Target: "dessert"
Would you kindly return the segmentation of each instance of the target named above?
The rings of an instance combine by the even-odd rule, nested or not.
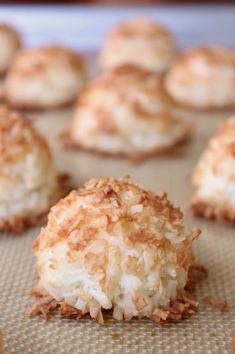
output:
[[[148,18],[134,18],[122,22],[117,25],[110,31],[105,42],[100,54],[100,65],[104,70],[123,64],[133,64],[162,73],[167,70],[175,56],[176,52],[174,39],[171,33],[163,26]]]
[[[0,76],[2,76],[6,74],[16,54],[21,46],[21,40],[19,35],[16,30],[12,27],[6,24],[2,23],[0,23],[0,53],[1,51],[0,60]]]
[[[235,50],[216,46],[207,46],[203,47],[193,48],[186,51],[175,60],[166,77],[165,82],[166,89],[168,93],[174,101],[182,105],[189,106],[198,109],[218,109],[230,107],[235,105]]]
[[[71,192],[67,197],[59,201],[51,210],[46,227],[42,229],[34,244],[34,250],[37,260],[37,268],[39,283],[32,292],[36,298],[36,303],[30,310],[31,315],[42,314],[47,319],[51,313],[57,312],[62,315],[78,319],[87,314],[103,324],[103,314],[106,310],[110,310],[114,319],[119,320],[137,318],[149,318],[157,323],[180,319],[195,312],[198,305],[191,294],[186,290],[190,267],[194,261],[192,250],[192,242],[200,235],[200,230],[196,229],[187,237],[184,231],[183,215],[179,208],[175,208],[164,193],[155,194],[132,183],[126,178],[120,180],[110,177],[99,180],[90,180],[85,187]]]
[[[27,109],[45,109],[61,107],[73,103],[84,84],[84,67],[81,57],[76,53],[62,47],[56,46],[47,46],[34,49],[25,50],[18,54],[13,63],[10,71],[7,77],[5,88],[6,101],[13,107]]]
[[[154,154],[174,153],[177,147],[183,142],[189,138],[191,131],[190,125],[180,118],[171,110],[169,102],[166,96],[162,85],[162,81],[158,74],[133,65],[124,65],[115,68],[102,74],[100,77],[88,85],[79,98],[75,110],[75,114],[67,135],[67,140],[71,145],[85,149],[110,155],[119,155],[126,156],[132,159],[141,159]]]
[[[199,160],[192,177],[194,192],[191,204],[191,210],[196,215],[211,219],[215,219],[235,225],[235,115],[229,119],[224,121],[221,126],[217,135],[211,139],[207,148]]]
[[[16,233],[20,233],[29,225],[39,222],[43,216],[47,213],[52,205],[62,196],[63,186],[55,168],[49,147],[43,137],[39,135],[33,126],[25,119],[21,116],[5,107],[1,105],[0,110],[0,230]]]

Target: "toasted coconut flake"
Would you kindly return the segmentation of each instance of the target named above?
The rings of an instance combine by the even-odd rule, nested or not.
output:
[[[191,235],[189,235],[189,236],[184,242],[185,246],[191,245],[192,244],[194,240],[198,239],[199,235],[201,234],[201,230],[198,228],[193,228]]]
[[[52,315],[58,306],[58,304],[56,300],[50,296],[48,295],[43,295],[36,299],[36,303],[28,310],[28,315],[31,317],[38,315],[42,315],[45,320],[49,320],[51,313]]]
[[[153,310],[152,314],[152,318],[153,318],[155,322],[161,323],[162,321],[166,321],[169,315],[170,311],[165,310],[158,308],[157,308]]]
[[[228,306],[227,302],[218,298],[217,298],[213,296],[206,296],[205,298],[204,296],[204,301],[209,304],[213,306],[215,308],[221,311],[223,311],[227,310]]]
[[[210,220],[217,220],[225,224],[235,227],[235,214],[234,210],[229,208],[229,206],[216,206],[211,204],[211,202],[193,200],[190,207],[191,212],[195,215],[199,217],[203,217]]]
[[[190,270],[199,272],[200,273],[204,276],[202,277],[207,277],[208,275],[208,271],[205,266],[201,265],[203,264],[194,263],[190,268]]]
[[[135,305],[137,310],[142,310],[147,304],[143,297],[139,296],[137,292],[135,292],[137,291],[133,292],[132,299]]]
[[[63,317],[68,317],[73,318],[77,320],[79,320],[82,316],[83,315],[82,311],[79,310],[63,302],[60,302],[58,306],[58,313]]]
[[[196,284],[200,281],[208,277],[208,271],[204,266],[200,264],[194,263],[190,268],[188,274],[188,278],[186,286],[187,291],[188,290],[193,290],[196,288]]]
[[[161,324],[173,321],[178,321],[194,314],[198,309],[198,303],[192,295],[192,294],[185,290],[179,291],[175,300],[171,300],[168,306],[164,306],[154,309],[150,317],[155,322]],[[51,316],[57,313],[64,317],[72,318],[78,320],[87,314],[65,303],[54,300],[51,296],[45,295],[45,290],[36,286],[32,293],[36,300],[35,304],[28,309],[28,315],[33,316],[42,315],[45,320],[49,320]],[[113,313],[113,318],[117,320],[123,320],[123,318],[128,321],[137,317],[127,312],[123,313],[118,307],[115,307]],[[101,308],[90,311],[90,316],[95,319],[99,324],[103,324],[104,320]],[[138,320],[142,318],[137,316]]]

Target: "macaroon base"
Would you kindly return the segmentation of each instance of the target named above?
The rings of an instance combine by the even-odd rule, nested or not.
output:
[[[136,319],[141,320],[141,318],[131,316],[131,314],[125,313],[122,319],[116,319],[114,313],[112,313],[112,309],[108,310],[104,310],[100,309],[95,311],[85,312],[85,313],[62,301],[61,302],[56,300],[52,297],[43,289],[39,286],[32,289],[31,294],[35,299],[35,304],[28,309],[28,315],[31,317],[42,315],[45,320],[49,320],[51,316],[56,315],[63,317],[71,318],[77,320],[84,318],[91,318],[96,320],[100,324],[104,324],[104,319],[111,316],[116,320],[127,320]],[[185,288],[179,291],[178,292],[176,299],[170,301],[168,305],[157,308],[153,310],[151,316],[147,317],[155,323],[161,324],[178,321],[193,315],[198,309],[198,303],[191,292],[195,289],[196,285],[201,278],[207,277],[208,274],[206,269],[201,265],[194,264],[190,269],[188,273],[188,280]]]
[[[235,103],[233,104],[226,105],[216,106],[212,104],[208,104],[203,106],[194,104],[187,101],[179,100],[174,97],[169,94],[171,93],[166,92],[169,100],[170,100],[172,107],[176,107],[175,108],[193,112],[196,113],[204,113],[225,112],[229,112],[233,111],[235,107]]]
[[[190,138],[187,134],[179,141],[175,144],[170,146],[160,146],[152,149],[143,153],[139,152],[110,152],[102,150],[98,148],[92,148],[84,147],[81,143],[72,141],[70,136],[69,131],[63,131],[59,136],[60,141],[62,146],[66,149],[80,150],[86,152],[100,156],[108,158],[112,157],[119,158],[126,158],[130,160],[134,164],[138,164],[149,158],[156,156],[185,156],[185,145],[189,142]]]
[[[200,200],[195,199],[191,204],[190,206],[190,210],[192,214],[196,216],[201,217],[212,220],[218,220],[218,221],[231,226],[235,227],[235,207],[233,210],[230,206],[223,205],[220,207],[212,204],[206,201]]]

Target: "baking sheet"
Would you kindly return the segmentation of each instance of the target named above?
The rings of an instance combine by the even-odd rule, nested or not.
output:
[[[186,227],[189,231],[193,224],[199,226],[203,232],[201,237],[196,243],[194,248],[197,260],[209,269],[209,278],[199,284],[196,294],[200,304],[198,313],[189,319],[173,324],[157,325],[148,320],[117,322],[110,318],[106,319],[105,325],[101,326],[89,319],[83,319],[78,322],[68,319],[56,317],[47,322],[39,317],[29,319],[25,313],[30,301],[29,292],[36,282],[35,273],[35,261],[32,251],[32,243],[39,231],[38,227],[31,229],[20,237],[16,237],[2,234],[0,238],[0,327],[3,331],[6,350],[11,353],[24,354],[58,354],[97,353],[102,354],[113,353],[160,353],[164,354],[181,353],[197,353],[220,354],[229,353],[230,336],[231,330],[235,328],[235,283],[234,279],[235,265],[235,230],[217,223],[193,218],[188,214],[187,207],[191,195],[190,180],[190,175],[198,157],[205,147],[209,137],[215,133],[220,119],[225,117],[229,113],[213,114],[191,113],[185,114],[197,124],[192,142],[186,147],[185,155],[181,157],[158,157],[150,159],[139,165],[132,165],[126,159],[112,158],[104,158],[81,152],[64,150],[60,147],[57,137],[72,117],[72,110],[64,110],[30,115],[38,128],[47,138],[52,148],[59,171],[69,173],[72,177],[72,182],[78,186],[82,186],[89,178],[113,175],[120,177],[128,174],[132,176],[132,180],[154,191],[167,191],[170,199],[185,212]],[[207,295],[213,295],[227,301],[229,306],[228,311],[221,313],[203,302],[202,298]]]

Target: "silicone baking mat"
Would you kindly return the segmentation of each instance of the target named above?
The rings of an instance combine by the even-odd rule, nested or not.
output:
[[[228,114],[187,114],[196,124],[193,140],[186,147],[184,157],[152,158],[139,165],[132,165],[126,159],[108,158],[103,158],[86,153],[74,151],[65,151],[60,147],[57,137],[58,133],[64,128],[72,116],[72,110],[66,110],[33,115],[34,120],[39,129],[47,138],[53,150],[58,169],[70,174],[75,185],[82,186],[87,179],[94,177],[103,177],[109,175],[120,177],[129,174],[133,181],[155,191],[167,191],[170,199],[185,212],[186,227],[189,231],[193,224],[199,226],[203,232],[201,237],[195,244],[195,253],[198,261],[207,267],[209,272],[209,277],[200,283],[196,292],[197,298],[200,304],[198,313],[189,319],[174,324],[157,325],[148,320],[123,322],[116,322],[109,317],[102,327],[90,319],[83,319],[78,322],[72,320],[55,317],[47,322],[39,317],[29,319],[25,312],[31,301],[28,293],[36,282],[35,271],[35,261],[32,251],[32,243],[40,229],[35,227],[20,237],[16,237],[2,234],[0,238],[0,327],[3,332],[6,352],[21,354],[85,354],[158,353],[166,354],[193,353],[223,354],[230,352],[229,346],[231,342],[230,332],[235,328],[235,283],[234,279],[235,269],[235,230],[217,223],[192,218],[187,211],[187,206],[191,195],[190,182],[190,175],[198,157],[205,147],[209,137],[215,133],[219,120]],[[221,312],[206,304],[202,299],[207,295],[212,295],[228,301],[228,311]]]

